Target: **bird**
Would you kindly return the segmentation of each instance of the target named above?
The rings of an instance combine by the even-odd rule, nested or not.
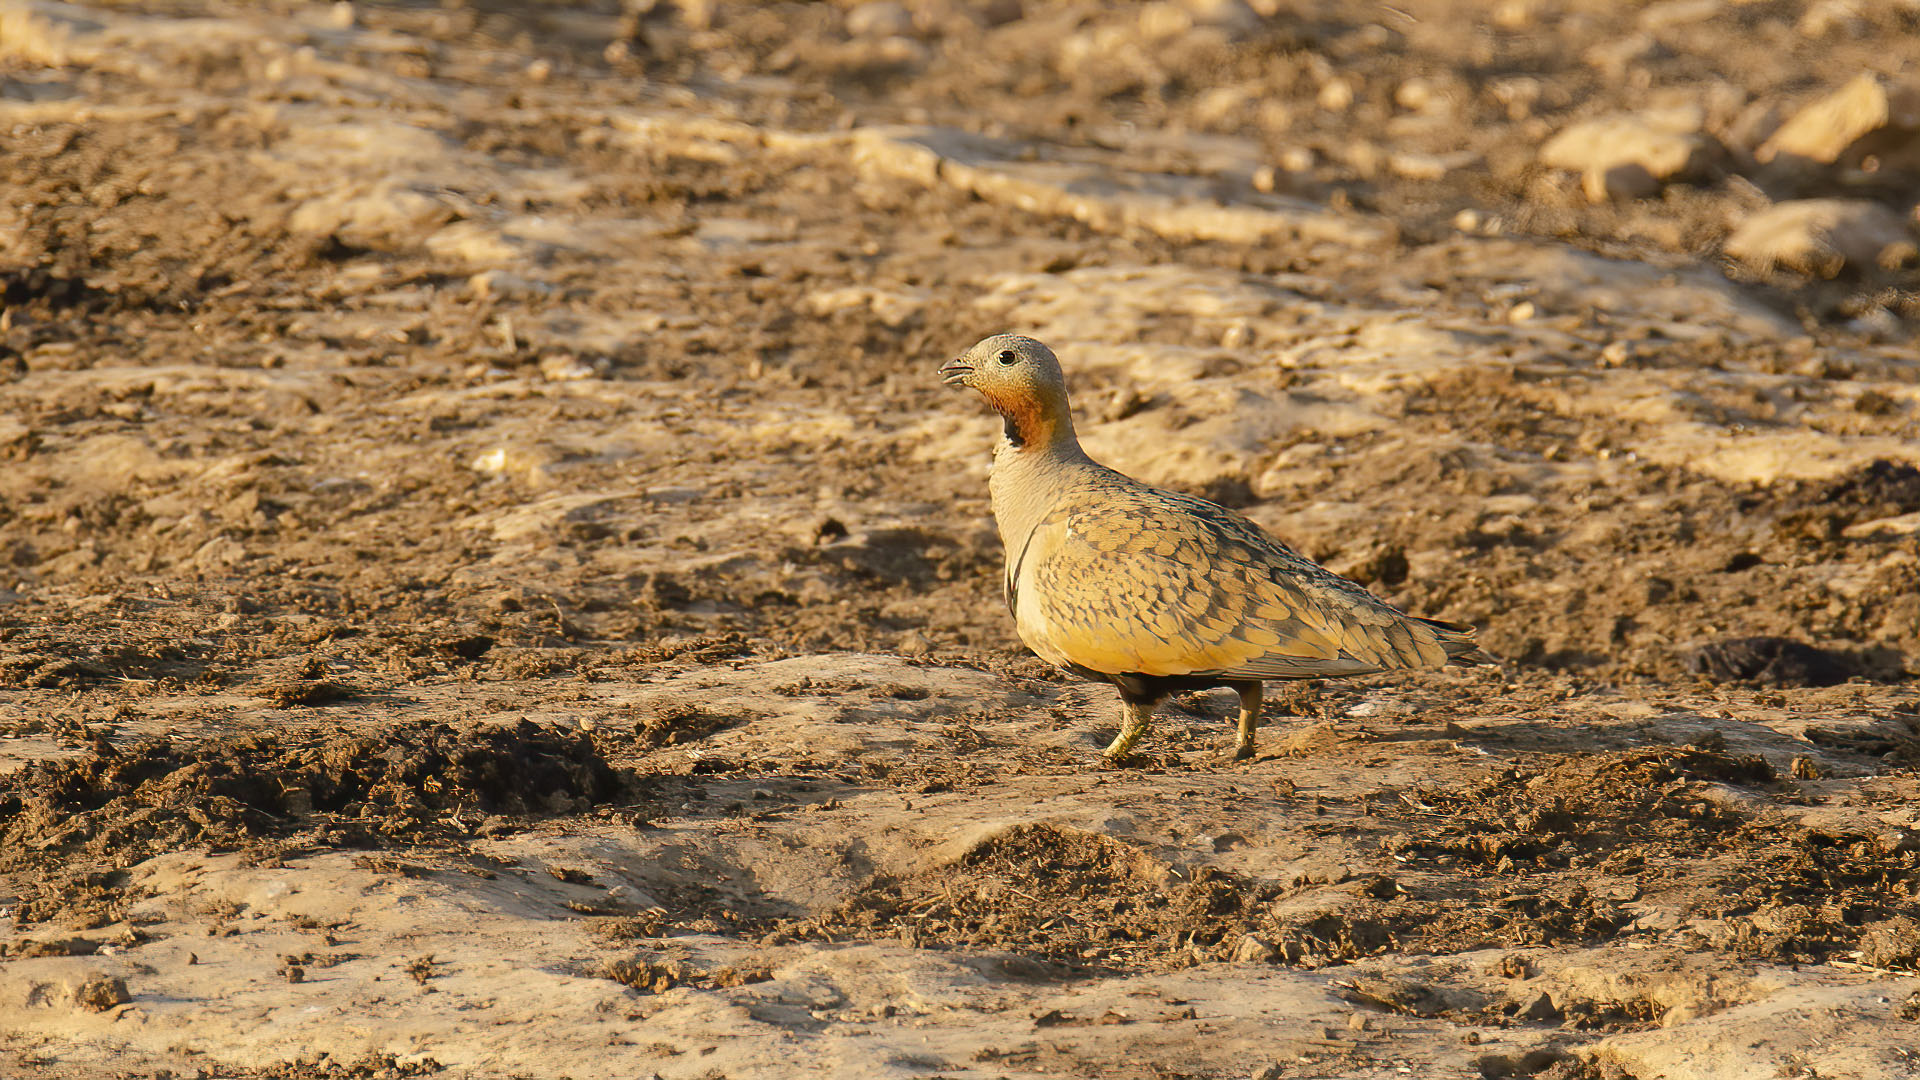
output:
[[[1005,333],[987,337],[937,370],[944,384],[976,391],[1004,421],[989,477],[991,505],[1006,556],[1001,591],[1021,640],[1043,660],[1083,679],[1113,684],[1122,700],[1121,728],[1102,755],[1111,766],[1128,762],[1162,700],[1174,693],[1227,686],[1239,694],[1240,705],[1230,761],[1253,758],[1265,681],[1327,678],[1457,665],[1497,664],[1477,643],[1473,626],[1411,616],[1301,555],[1245,517],[1205,499],[1148,485],[1092,460],[1076,437],[1064,374],[1052,349],[1032,337]]]

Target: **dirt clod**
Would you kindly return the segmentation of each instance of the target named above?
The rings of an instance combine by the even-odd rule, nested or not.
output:
[[[1860,939],[1860,962],[1873,967],[1909,971],[1920,971],[1920,923],[1911,917],[1902,915],[1874,924],[1866,928]]]
[[[77,1007],[88,1012],[103,1012],[130,1001],[131,996],[124,981],[117,977],[94,977],[80,982],[72,988],[72,1000]]]

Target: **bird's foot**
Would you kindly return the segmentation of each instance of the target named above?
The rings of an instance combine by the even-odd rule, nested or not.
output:
[[[1102,755],[1103,762],[1110,767],[1123,767],[1135,760],[1134,747],[1144,733],[1144,725],[1137,727],[1130,726],[1122,730],[1105,750]]]
[[[1133,756],[1133,749],[1146,732],[1157,701],[1151,701],[1123,698],[1123,720],[1120,731],[1103,753],[1103,761],[1110,767],[1124,766]]]
[[[1231,749],[1222,753],[1222,760],[1229,762],[1236,762],[1250,760],[1256,756],[1255,744],[1251,741],[1237,741]]]

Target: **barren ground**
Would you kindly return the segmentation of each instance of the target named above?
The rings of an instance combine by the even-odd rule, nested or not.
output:
[[[1826,277],[1733,262],[1721,246],[1748,215],[1794,197],[1862,198],[1911,223],[1916,184],[1895,144],[1829,168],[1757,159],[1780,121],[1858,75],[1920,66],[1912,5],[1763,2],[1046,3],[759,4],[178,2],[0,5],[0,284],[0,1073],[24,1077],[1195,1077],[1898,1078],[1920,1072],[1920,367],[1911,342],[1920,276],[1897,250]],[[996,422],[931,371],[978,337],[1006,328],[1054,343],[1069,372],[1088,449],[1133,474],[1224,501],[1414,612],[1475,623],[1505,667],[1284,688],[1252,762],[1222,765],[1232,696],[1189,694],[1166,709],[1139,768],[1100,768],[1115,701],[1025,655],[1000,604],[984,474]],[[1692,114],[1712,157],[1664,190],[1596,203],[1537,156],[1548,136],[1583,118]]]

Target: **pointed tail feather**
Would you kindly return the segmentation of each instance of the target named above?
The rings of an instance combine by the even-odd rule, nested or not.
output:
[[[1449,664],[1468,666],[1481,665],[1498,665],[1499,661],[1479,646],[1476,640],[1477,629],[1470,625],[1422,618],[1418,620],[1434,628],[1441,645],[1447,654]]]

